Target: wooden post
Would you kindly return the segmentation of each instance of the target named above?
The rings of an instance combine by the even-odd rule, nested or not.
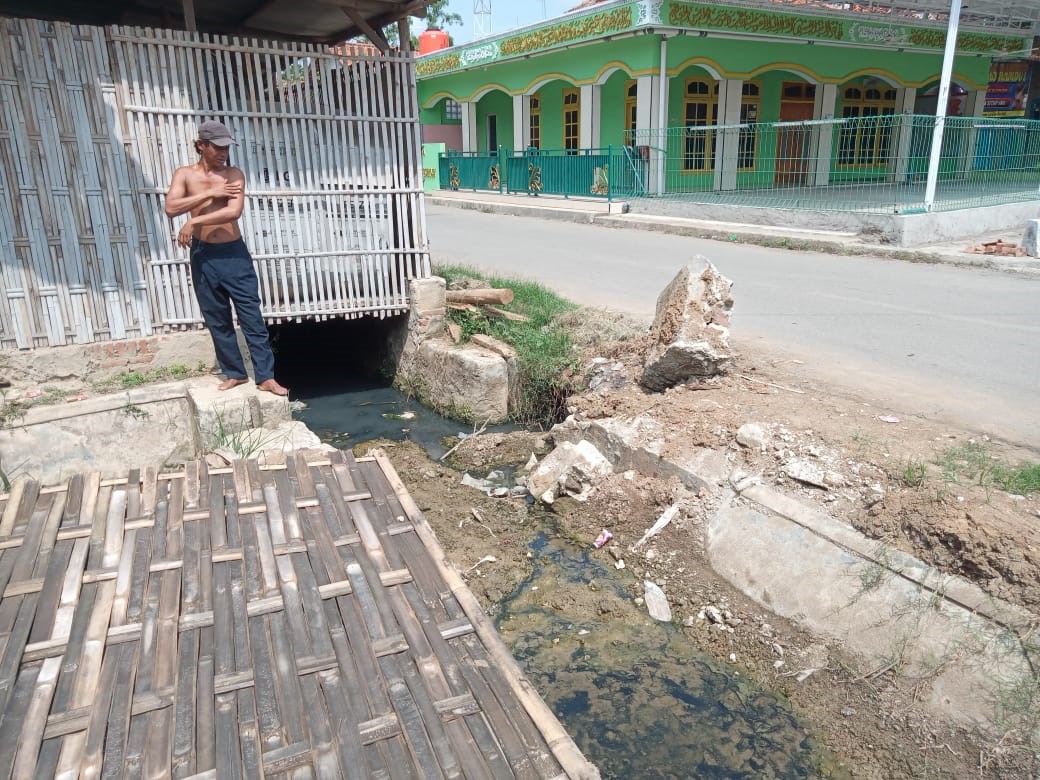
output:
[[[185,29],[190,32],[196,32],[197,30],[194,5],[194,0],[182,0],[182,7],[184,19]]]

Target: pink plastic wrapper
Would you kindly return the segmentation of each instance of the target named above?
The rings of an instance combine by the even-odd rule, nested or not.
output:
[[[604,528],[597,537],[594,543],[594,547],[598,549],[605,545],[607,543],[613,538],[613,534],[608,530]]]

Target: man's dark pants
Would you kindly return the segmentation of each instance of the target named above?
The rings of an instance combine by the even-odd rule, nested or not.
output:
[[[230,379],[247,379],[247,371],[238,343],[232,318],[232,301],[251,356],[256,384],[274,377],[274,358],[267,329],[261,314],[258,279],[247,247],[242,239],[224,243],[213,244],[193,239],[191,247],[191,267],[193,283],[200,309],[212,337],[219,369]]]

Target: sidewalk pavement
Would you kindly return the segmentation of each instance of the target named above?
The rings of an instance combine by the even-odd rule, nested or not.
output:
[[[645,214],[625,213],[625,205],[621,200],[610,203],[602,199],[578,197],[507,195],[496,193],[440,190],[426,195],[427,203],[501,214],[588,223],[611,227],[657,231],[699,238],[827,253],[863,255],[917,262],[960,265],[1040,276],[1040,258],[978,254],[965,251],[969,248],[1000,240],[1006,243],[1021,244],[1023,235],[1011,235],[1007,232],[985,233],[961,241],[914,247],[897,247],[866,241],[857,233],[826,230],[811,230]]]

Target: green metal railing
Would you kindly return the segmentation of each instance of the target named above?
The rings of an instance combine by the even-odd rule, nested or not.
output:
[[[519,193],[535,196],[544,194],[561,195],[565,197],[601,197],[610,200],[616,197],[643,197],[646,193],[647,172],[645,160],[636,155],[633,149],[626,147],[611,147],[575,150],[543,150],[531,148],[519,155],[501,146],[497,152],[446,152],[440,156],[440,180],[443,189]]]
[[[880,116],[810,121],[669,128],[663,131],[635,131],[630,139],[648,160],[647,196],[699,202],[768,207],[880,213],[913,213],[926,210],[925,189],[936,117],[924,115],[887,115]],[[945,124],[934,210],[951,210],[1040,199],[1040,121],[950,117]]]

